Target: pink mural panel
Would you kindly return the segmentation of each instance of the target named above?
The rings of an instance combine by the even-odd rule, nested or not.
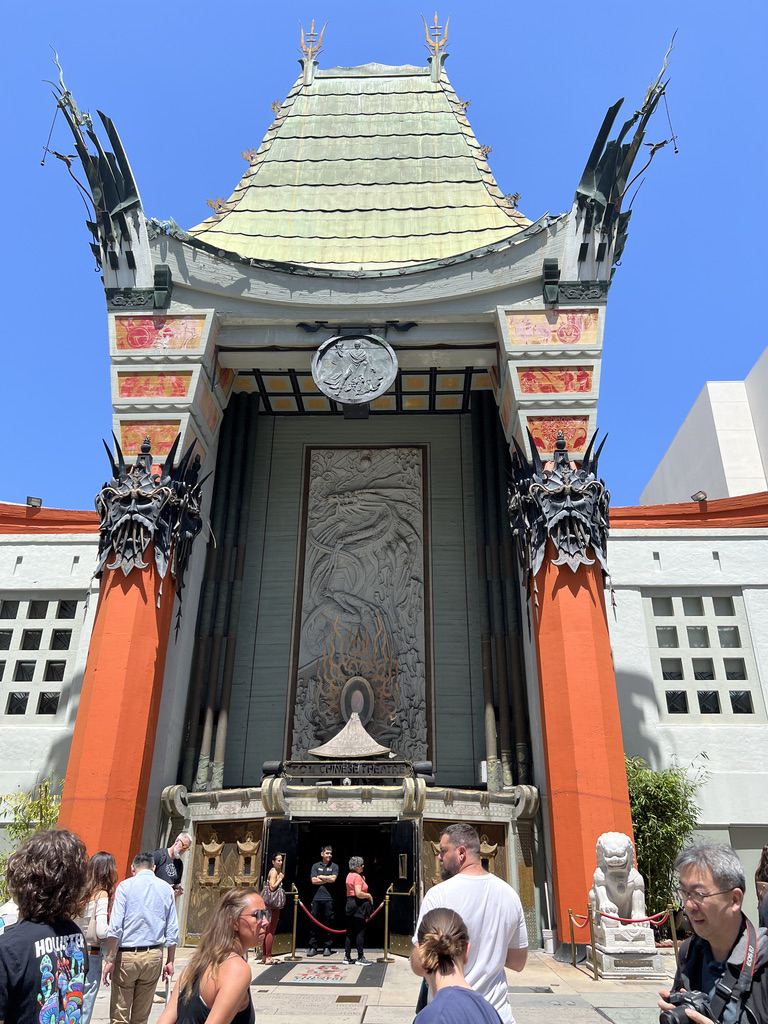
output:
[[[115,325],[116,335],[116,345],[118,350],[196,350],[200,348],[205,324],[205,316],[167,316],[145,317],[116,317]]]
[[[527,312],[523,313],[507,313],[507,324],[510,344],[514,346],[527,346],[572,345],[593,346],[597,344],[598,310],[580,310]]]
[[[576,454],[583,453],[586,448],[589,419],[585,416],[581,417],[564,416],[552,417],[542,417],[530,416],[528,420],[528,427],[533,437],[537,447],[542,452],[554,452],[558,432],[562,430],[569,454]]]
[[[183,397],[187,395],[191,379],[191,373],[145,374],[136,374],[118,373],[118,396],[122,398],[145,397]]]
[[[167,455],[180,429],[180,421],[148,420],[121,422],[120,427],[120,436],[121,446],[126,457],[132,456],[138,453],[145,437],[149,436],[151,440],[151,450],[154,457]]]
[[[559,367],[530,367],[517,369],[521,392],[527,394],[537,394],[579,392],[590,392],[592,388],[593,366],[564,366]]]

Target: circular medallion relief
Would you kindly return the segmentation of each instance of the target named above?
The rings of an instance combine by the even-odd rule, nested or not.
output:
[[[352,712],[357,712],[361,723],[365,726],[373,714],[374,706],[374,696],[372,688],[366,679],[360,676],[355,676],[348,679],[342,690],[341,699],[341,709],[344,720],[348,722]]]
[[[398,367],[396,354],[386,341],[375,335],[356,335],[336,336],[326,341],[319,347],[312,360],[312,376],[319,390],[332,400],[345,404],[359,404],[368,403],[382,395],[390,388],[395,379]]]

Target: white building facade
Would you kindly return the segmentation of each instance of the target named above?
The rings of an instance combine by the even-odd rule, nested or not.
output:
[[[616,609],[610,627],[626,755],[642,757],[655,769],[676,763],[701,779],[699,838],[732,844],[743,860],[749,878],[753,875],[762,846],[768,839],[768,717],[768,495],[709,502],[706,514],[695,503],[647,510],[640,508],[614,510],[609,554]],[[749,884],[745,903],[746,913],[756,916],[754,888]]]
[[[91,579],[96,563],[98,519],[95,513],[59,511],[0,503],[0,752],[0,795],[30,790],[50,774],[57,783],[64,779],[99,591]],[[5,821],[0,817],[0,843]]]

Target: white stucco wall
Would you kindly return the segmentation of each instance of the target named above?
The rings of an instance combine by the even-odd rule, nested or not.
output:
[[[745,382],[747,396],[749,401],[756,438],[764,475],[768,477],[768,349],[767,347],[748,375]]]
[[[765,400],[768,390],[768,348],[745,380],[707,382],[639,498],[642,505],[687,501],[693,493],[702,489],[711,500],[768,490],[768,404]]]
[[[707,773],[699,795],[702,829],[765,825],[768,787],[768,722],[765,711],[768,700],[768,529],[705,530],[674,529],[660,531],[614,530],[609,543],[609,561],[616,598],[616,615],[609,618],[626,754],[644,757],[652,767],[667,766],[674,758],[680,766]],[[675,591],[687,587],[689,593],[710,592],[715,588],[742,594],[763,705],[754,716],[702,716],[697,713],[674,718],[659,710],[660,692],[654,681],[642,593]]]
[[[0,659],[6,663],[0,688],[0,793],[11,793],[20,788],[27,790],[51,772],[60,780],[65,773],[98,596],[98,586],[90,581],[96,561],[98,539],[96,534],[42,535],[11,534],[0,536],[0,599],[20,600],[17,619],[0,621],[0,628],[13,630],[12,648],[0,652]],[[58,711],[52,716],[37,716],[32,698],[25,715],[8,715],[6,711],[9,692],[30,690],[32,697],[40,688],[61,693]],[[46,657],[66,657],[67,667],[64,680],[40,686]],[[74,645],[66,652],[46,651],[49,634],[54,627],[72,628]],[[14,681],[14,664],[22,658],[38,659],[33,684]],[[39,651],[20,650],[20,637],[24,628],[43,628],[43,645]],[[78,600],[76,621],[54,619],[54,604],[63,599]],[[31,600],[48,600],[49,608],[46,619],[26,619],[27,602]]]

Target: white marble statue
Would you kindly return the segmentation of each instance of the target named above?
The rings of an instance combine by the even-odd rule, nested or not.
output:
[[[638,920],[646,917],[645,906],[645,882],[634,865],[634,846],[629,836],[615,831],[601,834],[597,842],[597,867],[593,876],[593,886],[589,894],[589,901],[595,913],[595,923],[608,927],[617,927],[622,923],[602,915],[606,914],[627,919]]]

